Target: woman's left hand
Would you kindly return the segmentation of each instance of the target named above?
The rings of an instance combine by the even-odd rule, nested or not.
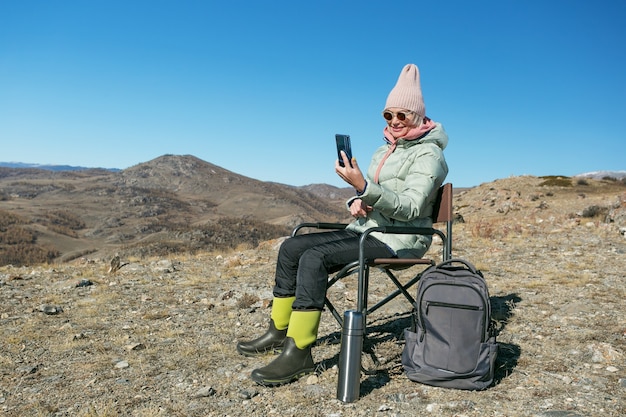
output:
[[[363,217],[367,217],[368,213],[372,211],[373,209],[371,206],[367,205],[360,199],[354,199],[350,205],[350,212],[352,216],[356,218]]]
[[[339,163],[339,160],[336,160],[335,169],[336,173],[346,182],[355,188],[359,192],[363,192],[365,187],[366,183],[365,179],[357,163],[356,158],[353,157],[351,161],[346,156],[345,152],[341,151],[341,155],[343,159],[344,164],[343,168]]]

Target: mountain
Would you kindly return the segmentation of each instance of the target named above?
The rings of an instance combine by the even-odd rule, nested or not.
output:
[[[323,185],[297,187],[257,180],[237,174],[190,155],[165,155],[117,172],[101,169],[59,171],[30,168],[0,168],[0,225],[11,225],[13,235],[37,242],[48,258],[71,259],[89,253],[107,255],[123,248],[128,253],[135,253],[139,256],[168,252],[206,250],[251,243],[288,234],[291,228],[302,221],[343,221],[348,216],[343,202],[354,191]],[[17,252],[29,253],[27,242],[22,242],[25,246]]]
[[[122,170],[95,168],[66,169],[44,169],[39,166],[0,167],[0,263],[17,265],[51,261],[67,261],[81,257],[108,257],[117,252],[123,252],[126,257],[205,251],[220,251],[226,248],[253,247],[260,242],[288,235],[293,227],[302,222],[346,222],[351,220],[344,203],[355,192],[350,188],[339,188],[324,184],[315,184],[299,187],[253,179],[225,169],[190,155],[164,155]],[[622,189],[624,180],[615,182],[621,172],[603,172],[582,174],[578,182],[566,177],[544,177],[547,186],[580,188],[580,195],[593,189],[596,182]],[[454,194],[462,194],[467,190],[457,189]],[[497,180],[493,187],[502,188]]]
[[[617,179],[620,180],[626,178],[626,171],[595,171],[593,172],[584,173],[574,176],[577,178],[590,178],[598,180],[609,178]]]
[[[16,162],[0,162],[0,167],[11,168],[28,168],[41,169],[53,171],[73,171],[90,170],[94,168],[83,167],[79,166],[61,165],[39,164],[26,163]],[[121,170],[117,168],[95,168],[96,169],[105,169],[109,171],[116,172]]]

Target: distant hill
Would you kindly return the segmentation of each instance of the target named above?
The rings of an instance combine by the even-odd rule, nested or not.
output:
[[[14,163],[0,163],[0,264],[19,264],[54,261],[66,261],[85,256],[105,257],[122,250],[126,256],[142,256],[187,252],[219,250],[245,245],[253,247],[261,241],[286,236],[294,226],[302,222],[346,222],[351,220],[345,206],[345,200],[355,194],[352,188],[339,188],[325,184],[315,184],[299,187],[249,178],[189,155],[165,155],[123,170]],[[602,180],[626,177],[626,172],[604,172],[580,174],[591,181],[597,178]],[[555,184],[572,183],[567,177],[551,179]],[[456,189],[455,193],[464,193],[465,189]]]
[[[93,168],[77,166],[63,165],[36,164],[31,163],[11,162],[0,162],[0,167],[13,168],[27,168],[40,169],[52,171],[76,171],[96,169],[104,169],[113,172],[118,172],[122,170],[116,168]]]
[[[349,215],[343,203],[354,191],[325,185],[298,187],[256,180],[232,172],[190,155],[165,155],[117,172],[102,169],[50,170],[28,167],[0,167],[0,226],[11,226],[11,236],[0,237],[0,259],[3,253],[13,263],[19,263],[19,254],[31,254],[35,245],[41,261],[59,258],[67,260],[89,253],[107,254],[122,249],[138,256],[153,254],[235,247],[239,244],[255,244],[259,241],[287,235],[293,226],[304,221],[345,221]],[[1,246],[9,240],[17,244]]]
[[[626,171],[594,171],[596,172],[591,172],[579,174],[574,177],[581,178],[579,177],[586,178],[590,178],[599,180],[607,178],[612,178],[620,180],[626,178]]]

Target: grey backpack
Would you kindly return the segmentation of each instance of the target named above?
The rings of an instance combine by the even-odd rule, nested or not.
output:
[[[406,343],[402,355],[402,363],[407,376],[411,380],[435,386],[471,390],[485,389],[492,383],[498,347],[494,330],[491,320],[491,307],[487,286],[482,274],[469,262],[459,259],[451,259],[426,269],[419,282],[414,312],[414,328],[404,330]]]

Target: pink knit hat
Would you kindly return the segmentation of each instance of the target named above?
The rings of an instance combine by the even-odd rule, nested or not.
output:
[[[413,111],[423,118],[425,115],[425,105],[423,99],[420,82],[420,76],[418,67],[413,64],[406,64],[402,70],[395,86],[389,94],[386,103],[385,108],[401,108]]]

